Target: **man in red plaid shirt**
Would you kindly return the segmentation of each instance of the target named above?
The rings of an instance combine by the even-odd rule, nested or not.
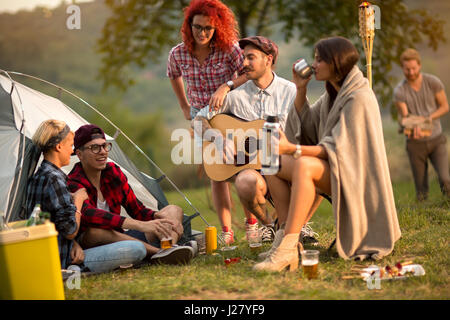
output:
[[[102,129],[95,125],[83,125],[75,132],[74,145],[75,152],[80,160],[70,172],[68,181],[69,189],[73,192],[84,187],[90,198],[83,204],[81,222],[81,235],[78,240],[83,248],[90,248],[109,243],[125,240],[141,240],[145,246],[149,257],[162,263],[185,263],[191,259],[193,255],[192,248],[185,246],[175,246],[161,255],[159,247],[160,240],[166,238],[172,239],[172,243],[176,244],[183,234],[182,220],[183,216],[182,209],[174,205],[169,205],[157,212],[146,207],[136,197],[120,167],[111,162],[107,162],[108,154],[112,147],[111,143],[106,142],[105,135]],[[130,217],[125,217],[120,215],[122,205]],[[125,233],[123,229],[130,229]]]

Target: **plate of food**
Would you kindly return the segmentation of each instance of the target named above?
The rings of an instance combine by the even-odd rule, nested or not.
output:
[[[389,266],[381,267],[374,265],[368,267],[361,270],[360,274],[361,274],[363,280],[366,280],[370,277],[378,277],[382,280],[396,280],[405,279],[409,277],[416,276],[421,276],[425,275],[425,270],[421,265],[417,264],[402,265],[401,263],[398,263],[394,266]]]
[[[425,271],[423,267],[419,264],[415,264],[410,260],[408,261],[398,262],[393,266],[389,265],[383,266],[385,267],[375,265],[365,266],[359,265],[355,265],[352,267],[350,272],[346,273],[341,278],[345,280],[352,279],[362,279],[365,281],[371,277],[374,278],[378,278],[381,280],[397,280],[404,279],[415,276],[421,276],[425,275]]]

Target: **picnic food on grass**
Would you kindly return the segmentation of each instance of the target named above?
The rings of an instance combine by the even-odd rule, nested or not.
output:
[[[425,274],[425,271],[422,266],[417,264],[413,264],[413,260],[404,260],[406,261],[398,262],[394,266],[388,265],[382,267],[374,265],[369,266],[357,265],[351,267],[351,272],[344,274],[342,277],[343,280],[353,279],[357,279],[359,278],[365,280],[371,277],[378,277],[382,280],[389,280],[404,279],[408,277],[415,276],[420,276]]]

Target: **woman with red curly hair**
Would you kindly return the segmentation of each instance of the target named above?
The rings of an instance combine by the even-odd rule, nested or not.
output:
[[[228,92],[248,80],[243,72],[243,53],[237,41],[239,37],[238,25],[232,11],[219,0],[193,0],[184,11],[184,21],[181,31],[183,42],[172,48],[169,54],[167,69],[167,73],[184,115],[187,120],[194,119],[197,113],[206,106],[217,109],[221,107]],[[211,186],[213,201],[222,225],[222,238],[227,243],[233,243],[234,237],[231,228],[231,200],[228,182],[211,181]],[[186,83],[187,96],[185,92],[183,79]]]
[[[208,105],[213,108],[219,108],[222,104],[225,97],[229,91],[247,81],[246,76],[242,72],[243,54],[237,42],[239,35],[238,26],[232,11],[219,0],[193,0],[188,7],[184,9],[184,22],[181,29],[183,42],[172,48],[169,54],[167,68],[167,73],[184,115],[187,120],[193,119],[198,111]],[[185,92],[183,79],[186,83],[187,96]]]

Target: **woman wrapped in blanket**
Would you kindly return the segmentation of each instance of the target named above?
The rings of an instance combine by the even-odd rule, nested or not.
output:
[[[85,189],[81,189],[71,195],[67,186],[67,176],[60,168],[69,164],[73,152],[74,134],[65,122],[57,120],[49,120],[42,122],[32,138],[33,143],[39,147],[43,153],[43,162],[28,184],[27,203],[27,210],[30,215],[36,204],[40,204],[42,211],[49,212],[58,234],[58,244],[62,269],[66,269],[71,265],[79,265],[83,271],[102,272],[111,271],[123,265],[139,263],[147,254],[144,245],[138,241],[124,241],[83,250],[76,240],[80,224],[81,210],[83,203],[88,197]]]
[[[321,40],[315,45],[313,66],[316,80],[325,81],[326,91],[311,107],[306,100],[307,85],[311,78],[303,79],[293,71],[293,81],[297,87],[297,95],[288,117],[285,134],[280,132],[281,169],[276,175],[268,176],[268,184],[281,223],[285,222],[285,228],[278,231],[271,249],[266,256],[264,261],[253,266],[257,270],[280,271],[288,267],[292,270],[297,269],[299,259],[297,246],[300,229],[314,214],[314,204],[320,192],[331,196],[336,229],[336,246],[339,256],[345,259],[360,259],[371,258],[376,260],[391,253],[395,242],[400,238],[401,232],[399,227],[386,155],[379,107],[375,95],[357,65],[359,55],[356,49],[350,41],[341,37],[334,37]]]

